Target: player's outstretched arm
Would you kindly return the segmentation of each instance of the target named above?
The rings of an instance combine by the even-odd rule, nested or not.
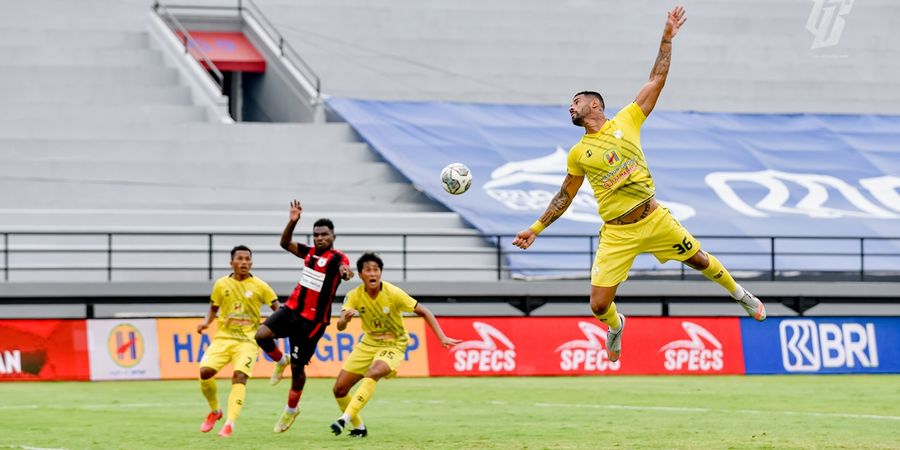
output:
[[[651,71],[649,80],[641,89],[636,97],[635,101],[645,115],[649,115],[655,106],[666,81],[671,61],[672,41],[680,28],[684,24],[687,19],[684,7],[680,5],[669,11],[663,33],[657,58]]]
[[[429,326],[435,333],[444,348],[448,348],[453,345],[460,344],[458,343],[463,342],[459,339],[451,338],[446,336],[436,319],[427,307],[426,307],[420,303],[415,306],[414,312],[419,316],[425,319]]]
[[[519,248],[526,249],[531,246],[540,233],[557,219],[562,216],[571,204],[582,184],[585,176],[576,176],[568,173],[561,186],[560,190],[551,200],[545,212],[541,215],[539,219],[528,228],[517,233],[515,238],[512,243]]]
[[[302,206],[298,200],[294,199],[290,204],[289,217],[289,221],[284,229],[280,239],[280,246],[289,252],[299,257],[301,256],[300,251],[300,244],[296,242],[292,241],[294,230],[301,217],[302,211]]]
[[[215,305],[210,305],[210,307],[205,318],[197,327],[197,332],[201,334],[207,329],[216,316],[219,307]]]

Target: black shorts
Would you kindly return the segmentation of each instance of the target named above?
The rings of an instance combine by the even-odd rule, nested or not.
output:
[[[303,366],[308,364],[315,352],[318,342],[323,335],[327,324],[320,322],[313,322],[301,316],[294,310],[282,306],[263,322],[275,334],[276,338],[288,337],[289,341],[291,364]]]

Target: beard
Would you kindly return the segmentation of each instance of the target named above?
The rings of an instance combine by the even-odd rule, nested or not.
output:
[[[576,114],[576,115],[572,117],[572,123],[577,126],[584,126],[584,117],[585,116]]]

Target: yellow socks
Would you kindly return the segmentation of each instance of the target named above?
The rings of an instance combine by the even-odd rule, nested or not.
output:
[[[611,302],[606,311],[600,315],[595,314],[595,317],[600,321],[608,325],[612,330],[618,330],[621,326],[615,302]]]
[[[336,398],[336,400],[342,413],[346,411],[347,408],[350,403],[350,395],[339,398]],[[354,428],[360,428],[363,422],[361,417],[358,414],[351,417],[351,422]]]
[[[228,400],[227,420],[230,422],[234,422],[239,415],[244,402],[246,391],[246,385],[236,383],[232,385]]]
[[[359,412],[369,400],[374,393],[377,381],[372,378],[365,377],[362,381],[361,385],[352,396],[353,397],[344,412],[348,416],[352,419],[357,418]]]
[[[216,411],[219,409],[219,405],[217,397],[217,385],[214,377],[205,380],[201,379],[200,381],[201,391],[203,395],[207,400],[209,404],[211,411]]]
[[[718,259],[711,254],[707,253],[707,257],[709,261],[709,266],[701,272],[708,279],[720,285],[727,290],[732,297],[740,298],[744,291],[739,287],[733,278]]]

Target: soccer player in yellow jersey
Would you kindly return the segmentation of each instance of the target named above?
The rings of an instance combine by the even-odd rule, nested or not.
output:
[[[209,404],[211,411],[201,426],[201,432],[209,432],[223,415],[218,403],[215,375],[229,363],[233,363],[232,388],[228,398],[227,420],[218,434],[223,437],[230,437],[244,401],[247,381],[258,356],[258,346],[254,337],[260,325],[260,306],[269,305],[273,311],[278,310],[278,297],[268,284],[250,273],[252,265],[252,252],[247,246],[239,245],[231,250],[231,266],[233,271],[230,275],[221,277],[216,281],[211,294],[210,308],[204,321],[197,326],[197,332],[202,333],[208,328],[213,319],[218,316],[216,336],[200,361],[200,379],[201,391]]]
[[[344,331],[354,315],[361,317],[364,335],[345,362],[335,382],[333,393],[343,414],[330,426],[334,435],[340,435],[349,421],[355,428],[348,433],[352,437],[367,437],[367,432],[359,413],[372,396],[378,379],[395,375],[400,364],[404,359],[409,336],[403,324],[402,313],[413,312],[424,319],[437,336],[445,349],[462,341],[446,336],[432,313],[400,288],[382,280],[383,261],[374,253],[365,253],[357,261],[357,269],[363,284],[347,293],[337,325],[337,330]],[[351,399],[348,395],[349,391],[361,379],[362,383]]]
[[[617,312],[614,299],[618,285],[625,281],[634,259],[639,253],[652,253],[661,262],[677,260],[699,271],[706,277],[722,286],[755,319],[761,321],[766,317],[765,307],[757,298],[740,286],[714,256],[701,250],[699,242],[654,198],[655,188],[640,142],[640,127],[655,105],[666,80],[671,60],[672,40],[686,20],[685,9],[679,5],[669,12],[661,40],[659,52],[648,81],[639,91],[635,100],[609,119],[605,116],[604,102],[600,94],[586,90],[575,95],[569,109],[573,125],[585,127],[585,136],[568,151],[567,173],[560,190],[552,199],[545,213],[528,228],[518,233],[512,243],[525,250],[532,245],[540,232],[564,214],[587,177],[599,206],[599,213],[605,222],[600,231],[599,243],[591,273],[591,309],[595,316],[609,327],[606,345],[610,361],[617,361],[621,353],[621,340],[626,318]]]

